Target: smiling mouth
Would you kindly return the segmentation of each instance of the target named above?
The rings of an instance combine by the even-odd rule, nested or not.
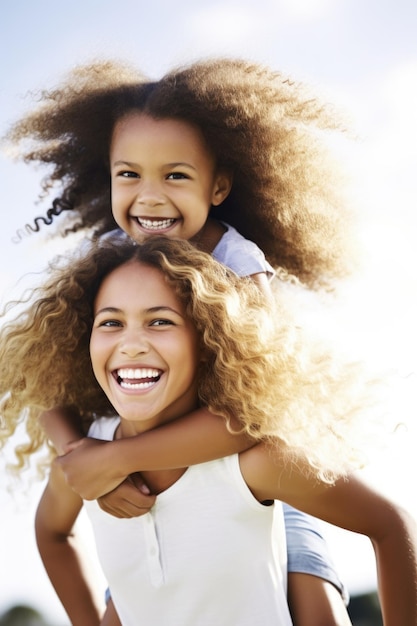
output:
[[[149,368],[123,368],[115,371],[116,380],[123,389],[146,389],[152,387],[157,382],[158,382],[162,374],[161,370]]]
[[[174,218],[157,219],[153,219],[137,217],[137,221],[141,227],[147,230],[158,231],[166,230],[174,224],[177,220]]]

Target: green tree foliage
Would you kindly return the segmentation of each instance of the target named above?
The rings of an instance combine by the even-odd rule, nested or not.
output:
[[[24,605],[17,605],[12,607],[0,616],[0,626],[50,626],[45,620],[40,613],[31,607]]]
[[[378,597],[376,593],[362,594],[364,595],[353,596],[350,601],[348,608],[348,610],[353,626],[383,626],[382,617]]]

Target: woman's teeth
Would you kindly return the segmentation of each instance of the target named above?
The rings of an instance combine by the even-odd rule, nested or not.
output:
[[[127,389],[145,389],[152,386],[152,385],[159,380],[161,373],[159,370],[147,368],[125,368],[117,370],[117,380],[121,387]]]

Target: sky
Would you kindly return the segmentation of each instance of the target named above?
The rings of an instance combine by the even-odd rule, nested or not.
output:
[[[359,147],[352,158],[361,178],[360,199],[367,264],[357,282],[346,287],[342,298],[349,306],[335,306],[335,316],[346,323],[346,339],[360,344],[375,359],[389,363],[399,374],[398,412],[408,427],[368,470],[368,478],[417,514],[417,497],[412,492],[411,476],[416,474],[415,448],[417,441],[412,394],[417,346],[415,293],[416,289],[415,214],[417,150],[417,4],[411,0],[249,0],[158,2],[91,0],[15,0],[2,6],[0,20],[0,136],[19,115],[30,108],[31,100],[27,94],[52,85],[73,66],[97,58],[129,59],[155,79],[172,67],[210,56],[242,57],[265,63],[276,69],[313,85],[350,115],[360,138]],[[30,602],[58,626],[68,623],[42,569],[33,538],[33,515],[43,485],[35,482],[14,487],[13,495],[6,490],[4,460],[0,461],[0,613],[15,602]],[[0,154],[0,192],[3,222],[0,232],[0,297],[6,302],[15,292],[17,279],[29,271],[41,271],[48,259],[65,244],[61,241],[53,244],[35,236],[13,244],[14,233],[33,215],[42,173],[12,161],[9,155]],[[376,585],[372,552],[367,540],[325,527],[339,569],[352,594],[371,589]],[[87,544],[93,543],[86,527]]]

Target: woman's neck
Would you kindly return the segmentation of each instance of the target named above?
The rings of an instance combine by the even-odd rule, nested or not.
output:
[[[185,472],[187,467],[181,468],[158,470],[149,470],[140,472],[142,478],[152,493],[156,495],[163,492],[174,484]],[[133,424],[125,421],[122,418],[114,433],[114,439],[120,439],[139,436],[143,433],[137,431],[134,427]],[[152,429],[145,429],[141,432],[145,433]],[[134,483],[134,476],[131,476],[132,479]]]

